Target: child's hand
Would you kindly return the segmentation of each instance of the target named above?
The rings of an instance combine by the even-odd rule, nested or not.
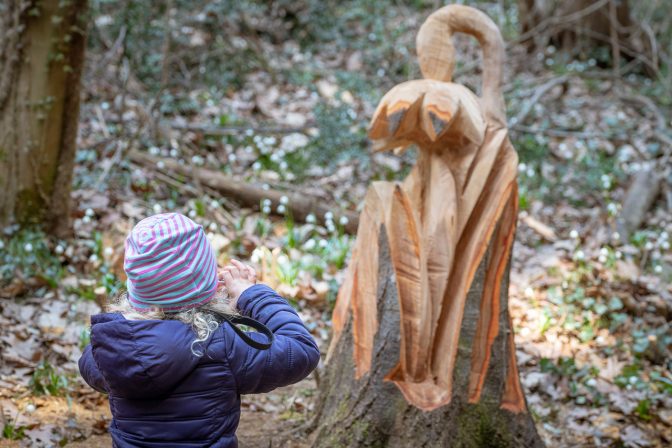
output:
[[[229,295],[234,302],[235,303],[244,291],[256,283],[256,273],[254,269],[236,260],[232,259],[230,264],[219,270],[219,277],[224,283]]]

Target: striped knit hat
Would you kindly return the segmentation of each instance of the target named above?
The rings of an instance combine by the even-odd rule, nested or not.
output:
[[[179,311],[195,307],[206,303],[214,297],[218,284],[216,259],[202,227],[183,215],[175,213],[153,215],[141,221],[135,226],[126,240],[124,269],[127,275],[127,286],[129,302],[134,309],[141,311],[157,308],[167,311]]]

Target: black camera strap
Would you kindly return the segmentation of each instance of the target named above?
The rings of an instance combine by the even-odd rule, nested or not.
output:
[[[254,348],[261,350],[266,350],[270,348],[274,340],[274,334],[270,329],[260,322],[249,317],[237,315],[223,315],[224,319],[241,338],[245,343]],[[238,327],[237,325],[245,325],[254,329],[258,332],[264,334],[269,342],[259,342],[250,337],[247,333]]]

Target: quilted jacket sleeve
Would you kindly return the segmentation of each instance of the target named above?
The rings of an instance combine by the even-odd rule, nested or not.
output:
[[[269,350],[259,350],[251,347],[232,331],[226,341],[228,358],[238,387],[238,392],[242,394],[261,393],[297,382],[304,378],[317,366],[320,356],[319,350],[313,338],[303,324],[300,318],[291,306],[271,288],[265,285],[257,284],[244,291],[238,301],[238,307],[241,314],[257,320],[267,326],[274,334],[274,342]],[[250,337],[265,343],[265,336],[255,333],[249,333]]]
[[[93,357],[91,344],[88,344],[85,349],[78,363],[79,365],[80,374],[89,386],[100,392],[108,393],[107,387],[100,371]]]

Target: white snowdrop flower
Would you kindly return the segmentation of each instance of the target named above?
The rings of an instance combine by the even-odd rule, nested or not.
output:
[[[668,240],[669,238],[669,233],[666,231],[662,231],[659,237],[662,240]]]
[[[556,52],[556,48],[552,45],[547,47],[547,50],[549,54],[554,54]]]
[[[160,148],[156,147],[157,146],[153,146],[149,148],[149,151],[150,155],[157,156],[160,154]]]
[[[259,263],[261,260],[261,250],[257,248],[252,252],[250,260],[254,263]]]
[[[91,217],[93,217],[95,213],[94,213],[93,209],[89,208],[87,208],[85,212],[85,215]]]
[[[162,169],[165,167],[165,163],[162,161],[158,161],[157,164],[157,168]]]
[[[654,246],[652,242],[651,241],[647,241],[645,244],[645,250],[649,251],[653,250]]]
[[[631,376],[629,379],[629,383],[635,385],[633,384],[637,383],[638,379],[636,376]]]
[[[588,61],[588,65],[591,66],[591,67],[596,65],[596,59],[592,58],[591,57]]]
[[[600,254],[606,257],[609,253],[609,251],[606,247],[602,247],[600,250]]]
[[[101,104],[101,108],[104,110],[108,110],[110,107],[110,106],[109,102],[102,102]]]
[[[613,232],[612,235],[612,239],[617,241],[620,240],[620,234],[617,232]]]
[[[153,205],[153,212],[156,214],[158,214],[162,212],[162,208],[161,204],[157,203]]]
[[[654,268],[655,273],[662,273],[663,269],[662,265],[656,265]]]
[[[548,58],[547,60],[546,58],[545,64],[548,66],[552,66],[554,63],[554,59],[552,58]]]
[[[216,223],[212,221],[208,227],[208,229],[213,232],[214,232],[218,230],[218,227]]]
[[[251,129],[246,129],[245,131],[245,135],[249,137],[253,135],[254,133],[253,129],[249,128]]]
[[[280,158],[284,158],[286,154],[284,149],[280,148],[276,153]]]
[[[339,223],[344,226],[348,224],[349,222],[349,220],[347,216],[341,216],[339,220]]]
[[[518,167],[519,172],[523,173],[526,172],[527,168],[527,165],[524,163],[520,163]]]
[[[289,199],[286,195],[282,195],[280,199],[280,203],[285,205],[288,204],[289,200]]]
[[[228,161],[231,162],[236,162],[237,160],[237,156],[234,154],[229,154],[228,157]]]
[[[279,165],[280,170],[285,171],[288,169],[288,163],[286,161],[282,160]]]
[[[319,243],[318,244],[320,248],[326,248],[328,245],[328,241],[325,239],[320,239]]]
[[[303,247],[304,249],[309,251],[314,249],[315,248],[317,244],[315,240],[311,238],[304,243]]]
[[[262,206],[271,206],[272,202],[269,198],[266,198],[262,200]]]
[[[567,289],[569,285],[570,284],[566,281],[563,281],[561,284],[562,289]]]
[[[272,162],[277,163],[280,161],[280,158],[277,153],[273,153],[272,155],[271,153],[270,159]]]
[[[586,385],[590,387],[595,387],[597,383],[597,381],[593,378],[591,378],[586,381]]]
[[[244,147],[244,151],[249,154],[253,152],[253,148],[249,145],[248,145]]]
[[[64,249],[62,245],[58,244],[55,248],[55,253],[58,254],[62,254],[64,251]],[[0,242],[1,244],[1,240]]]
[[[265,183],[263,184],[262,185],[262,189],[265,190],[270,190],[270,188],[269,184]]]
[[[578,250],[574,255],[574,258],[579,261],[581,261],[585,260],[585,254],[582,250]]]
[[[193,219],[194,218],[198,215],[197,214],[196,210],[190,210],[188,214],[189,217]]]
[[[334,224],[333,221],[327,221],[326,226],[327,230],[330,232],[334,232],[336,229]]]
[[[617,259],[621,259],[622,257],[622,252],[620,251],[616,251],[615,254],[615,256]]]
[[[379,68],[376,73],[378,77],[382,77],[385,76],[385,69],[383,68]]]
[[[325,220],[333,220],[334,215],[333,214],[331,211],[327,211],[324,216]]]
[[[217,200],[212,200],[210,204],[211,208],[218,208],[220,204],[219,203]]]
[[[262,167],[261,163],[258,161],[257,161],[252,164],[252,169],[255,171],[259,171]]]
[[[285,265],[289,263],[289,259],[287,255],[283,254],[280,254],[277,258],[277,262],[281,265]]]
[[[258,145],[262,142],[262,137],[259,135],[255,135],[253,138],[253,142]]]
[[[577,230],[573,229],[569,234],[570,238],[574,239],[578,239],[579,238],[579,234]]]
[[[85,224],[87,224],[91,222],[91,217],[89,216],[84,216],[81,221]]]
[[[609,214],[611,215],[615,215],[618,211],[618,205],[615,203],[612,202],[608,204],[607,209]]]
[[[27,252],[32,252],[33,250],[33,245],[30,243],[26,243],[24,246],[24,250]]]
[[[280,204],[279,206],[278,204],[277,211],[278,213],[283,214],[286,212],[286,206],[284,204]]]
[[[175,158],[177,158],[179,154],[178,150],[173,148],[174,149],[171,149],[169,153],[170,157]]]
[[[99,258],[98,259],[98,255],[94,253],[89,257],[89,261],[93,263],[97,262]]]
[[[34,404],[31,403],[26,406],[25,411],[29,414],[33,414],[31,413],[35,412],[36,408]]]
[[[670,249],[670,242],[666,240],[665,240],[660,243],[660,245],[661,249],[666,250],[666,251]]]
[[[312,224],[313,224],[316,222],[316,218],[314,214],[311,213],[307,215],[305,219],[307,223]]]
[[[528,167],[526,171],[526,175],[531,178],[535,176],[535,171],[533,167]]]
[[[114,251],[112,247],[105,247],[104,252],[104,254],[106,257],[110,257],[113,253]]]
[[[200,157],[197,155],[193,155],[191,159],[192,164],[197,165],[201,164],[200,163]]]
[[[263,206],[262,209],[262,213],[266,214],[270,214],[271,213],[271,209],[270,206]]]
[[[533,298],[534,296],[534,289],[531,287],[529,286],[525,288],[524,293],[525,297],[528,298]]]
[[[601,255],[598,257],[598,261],[603,264],[607,262],[607,257],[605,255]]]
[[[269,146],[274,145],[276,142],[277,141],[275,137],[271,136],[270,136],[263,139],[263,143]]]

